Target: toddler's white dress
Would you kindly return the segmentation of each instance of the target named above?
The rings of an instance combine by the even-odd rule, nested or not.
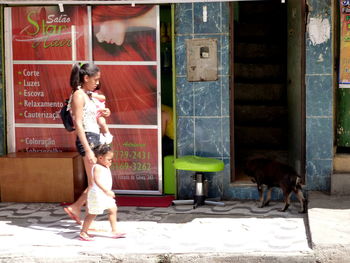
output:
[[[107,196],[93,181],[93,184],[91,188],[89,189],[88,193],[87,202],[88,212],[91,214],[100,215],[98,214],[103,214],[104,210],[116,207],[116,202],[114,198]],[[100,177],[101,184],[107,189],[111,190],[112,188],[112,178],[111,174],[110,169],[101,165],[97,164],[95,164],[92,168],[92,174],[93,180],[94,181],[94,171],[96,166],[100,166],[98,167],[103,169]]]

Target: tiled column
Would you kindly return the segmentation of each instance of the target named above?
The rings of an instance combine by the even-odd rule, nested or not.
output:
[[[330,179],[333,168],[333,140],[334,136],[333,123],[333,73],[332,44],[332,19],[331,0],[308,0],[309,11],[307,32],[306,37],[306,77],[305,81],[306,87],[306,183],[309,190],[324,190],[329,191],[330,187]]]
[[[229,3],[190,3],[188,4],[177,4],[175,11],[176,65],[176,100],[177,122],[177,152],[178,156],[189,155],[195,155],[220,159],[225,162],[225,171],[208,175],[210,181],[209,196],[212,197],[222,196],[223,192],[223,181],[229,182],[230,172],[230,151],[229,106]],[[216,38],[218,45],[218,71],[219,77],[217,81],[199,82],[187,82],[186,49],[185,40],[195,38]],[[179,198],[189,198],[193,196],[191,172],[178,171],[178,182]],[[207,6],[207,22],[203,22],[203,6]]]

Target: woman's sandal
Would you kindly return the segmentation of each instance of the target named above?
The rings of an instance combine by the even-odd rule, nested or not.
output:
[[[65,207],[64,210],[70,218],[76,222],[77,224],[81,225],[81,221],[80,221],[79,217],[78,217],[73,213],[70,211],[68,207]]]
[[[116,239],[121,238],[125,238],[126,233],[116,233],[118,234],[114,234],[110,237]]]

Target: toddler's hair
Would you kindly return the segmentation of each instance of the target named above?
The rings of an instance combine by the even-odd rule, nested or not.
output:
[[[105,155],[106,154],[109,152],[113,151],[112,150],[111,146],[107,144],[102,144],[98,146],[93,149],[94,153],[96,157]]]

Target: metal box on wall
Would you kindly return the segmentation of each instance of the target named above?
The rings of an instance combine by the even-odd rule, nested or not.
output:
[[[217,58],[217,39],[186,39],[187,57],[187,77],[188,81],[214,81],[218,79]]]

